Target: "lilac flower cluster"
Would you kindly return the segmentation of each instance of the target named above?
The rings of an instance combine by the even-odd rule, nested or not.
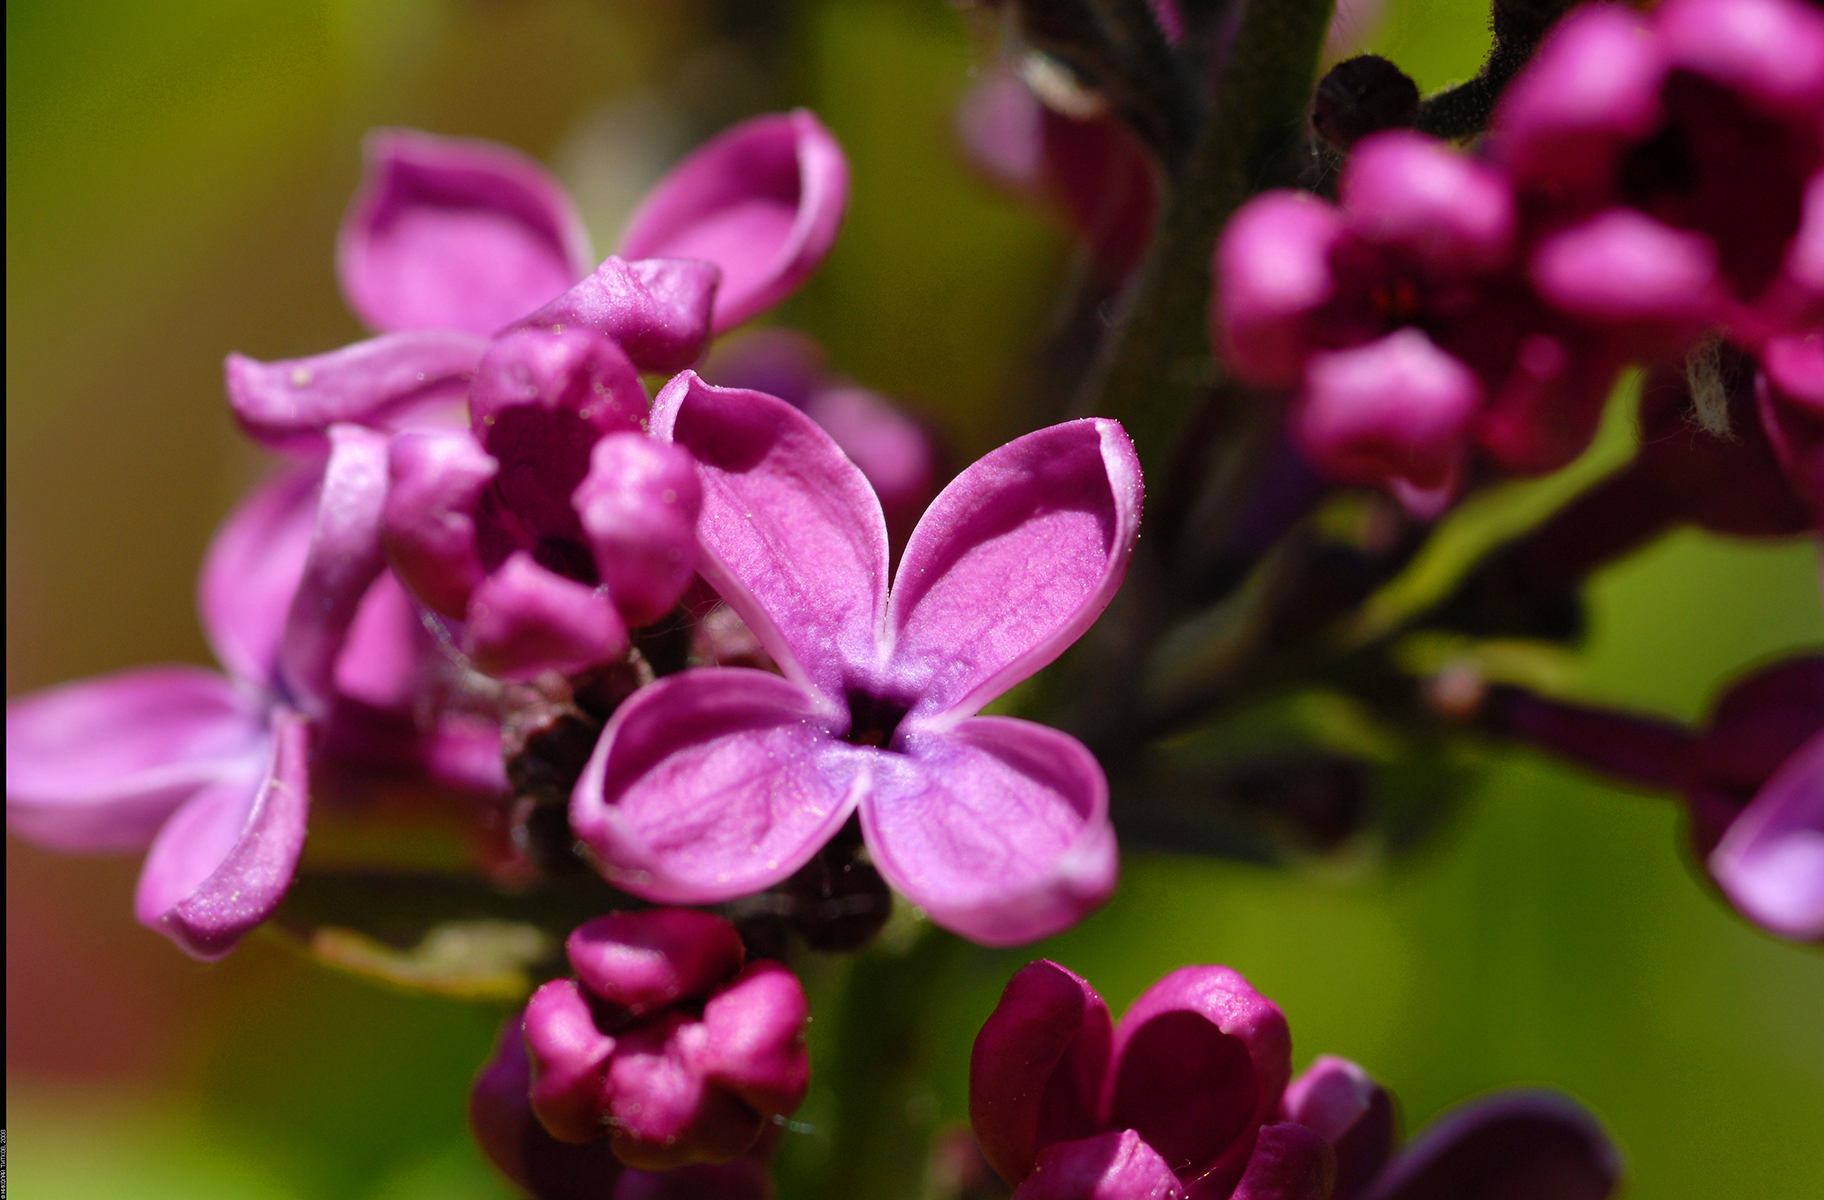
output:
[[[1056,963],[1039,960],[1017,972],[975,1041],[970,1070],[970,1118],[983,1154],[1022,1200],[1415,1200],[1422,1197],[1492,1200],[1499,1195],[1601,1200],[1620,1180],[1619,1156],[1595,1122],[1577,1106],[1551,1093],[1518,1092],[1495,1095],[1451,1113],[1399,1150],[1391,1095],[1353,1061],[1325,1055],[1293,1079],[1290,1034],[1281,1010],[1227,966],[1188,966],[1168,974],[1139,997],[1117,1024],[1090,984]]]

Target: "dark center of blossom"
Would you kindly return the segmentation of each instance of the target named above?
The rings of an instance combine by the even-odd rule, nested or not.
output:
[[[909,704],[891,697],[884,697],[860,690],[851,690],[847,696],[850,715],[849,731],[844,740],[854,745],[891,749],[897,728],[909,710]]]
[[[491,572],[514,551],[527,551],[539,565],[563,576],[594,587],[600,575],[570,497],[588,471],[590,451],[598,433],[572,412],[522,404],[502,411],[484,433],[484,447],[501,464],[497,475],[484,492],[477,516],[477,541],[484,567]]]
[[[1410,325],[1423,309],[1423,299],[1419,286],[1407,276],[1395,276],[1372,284],[1369,293],[1369,302],[1374,309],[1391,327]]]

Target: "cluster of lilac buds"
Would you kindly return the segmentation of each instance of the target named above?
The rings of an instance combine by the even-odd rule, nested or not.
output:
[[[1598,1125],[1574,1103],[1550,1093],[1516,1092],[1493,1096],[1448,1114],[1404,1149],[1397,1149],[1397,1117],[1391,1095],[1354,1062],[1326,1054],[1293,1079],[1290,1034],[1281,1010],[1226,966],[1189,966],[1170,973],[1138,998],[1117,1023],[1090,984],[1056,963],[1040,960],[1017,972],[975,1041],[970,1074],[970,1117],[983,1154],[1022,1200],[1413,1200],[1425,1197],[1483,1200],[1522,1195],[1543,1200],[1603,1200],[1620,1180],[1619,1157]]]

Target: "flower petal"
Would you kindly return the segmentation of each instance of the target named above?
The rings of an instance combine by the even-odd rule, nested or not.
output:
[[[609,601],[594,589],[544,568],[523,551],[512,554],[472,594],[462,646],[479,670],[506,679],[529,679],[548,669],[572,673],[625,655],[629,643],[625,626]]]
[[[323,464],[320,460],[286,465],[255,487],[217,530],[206,553],[199,577],[198,602],[203,627],[216,656],[232,677],[266,688],[274,686],[281,633],[309,551]]]
[[[1107,783],[1099,764],[1079,741],[1048,727],[1007,717],[979,717],[963,721],[945,733],[902,730],[904,753],[868,752],[874,788],[861,802],[862,827],[876,867],[893,886],[926,910],[936,923],[986,946],[1025,944],[1069,928],[1106,900],[1116,885],[1117,855],[1114,833],[1107,816]]]
[[[1187,1193],[1165,1160],[1133,1130],[1119,1130],[1086,1139],[1055,1144],[1041,1153],[1034,1172],[1016,1189],[1013,1200],[1185,1200]]]
[[[380,331],[444,328],[489,335],[562,293],[586,273],[592,260],[585,228],[561,186],[538,163],[510,148],[486,142],[443,138],[399,128],[372,133],[365,146],[366,176],[343,222],[338,249],[338,270],[346,300],[360,318]]]
[[[528,1000],[523,1017],[523,1032],[531,1074],[529,1101],[540,1123],[552,1137],[569,1144],[585,1144],[602,1136],[601,1089],[608,1060],[616,1046],[615,1039],[599,1031],[590,1004],[577,979],[553,979],[540,986]]]
[[[823,730],[836,717],[806,691],[774,675],[738,667],[681,671],[642,689],[615,711],[576,787],[570,808],[572,827],[611,883],[650,901],[685,904],[714,903],[757,892],[790,876],[816,853],[845,821],[856,803],[856,771],[844,761],[850,748],[832,741]]]
[[[497,1169],[540,1200],[598,1200],[605,1196],[621,1196],[615,1184],[632,1174],[613,1155],[607,1137],[584,1145],[567,1144],[552,1137],[535,1116],[529,1098],[531,1071],[522,1031],[522,1019],[517,1015],[502,1026],[493,1055],[482,1068],[472,1086],[468,1108],[469,1122],[478,1144]]]
[[[1709,858],[1709,870],[1735,907],[1751,920],[1779,936],[1802,941],[1824,941],[1824,735],[1813,736],[1775,772],[1731,826]]]
[[[475,516],[483,491],[499,472],[499,465],[467,431],[409,431],[394,438],[389,449],[389,483],[383,513],[383,539],[389,562],[403,584],[426,606],[452,619],[463,619],[471,596],[487,574],[480,555]]]
[[[1335,1196],[1340,1200],[1349,1200],[1379,1173],[1392,1151],[1396,1136],[1396,1121],[1391,1095],[1356,1063],[1336,1056],[1320,1055],[1311,1066],[1288,1086],[1281,1103],[1284,1117],[1312,1129],[1335,1148],[1336,1170]]]
[[[395,576],[389,572],[381,575],[361,599],[334,666],[333,687],[336,696],[351,699],[376,709],[407,712],[414,701],[429,637],[418,611]]]
[[[586,329],[617,343],[642,372],[669,373],[689,367],[701,354],[711,335],[711,313],[721,272],[714,264],[689,259],[655,258],[630,261],[611,255],[596,270],[561,296],[518,323],[521,327],[560,331],[569,328]]]
[[[1093,1136],[1100,1126],[1097,1115],[1109,1061],[1113,1027],[1105,1003],[1086,981],[1055,963],[1038,960],[1014,974],[995,1009],[975,1039],[970,1061],[969,1118],[985,1158],[1007,1180],[1017,1184],[1031,1172],[1040,1152],[1055,1144]]]
[[[1770,112],[1815,122],[1824,100],[1824,17],[1797,0],[1675,0],[1662,6],[1656,15],[1657,34],[1671,66],[1705,76],[1729,89],[1747,94]]]
[[[696,525],[702,502],[702,490],[693,458],[682,446],[658,441],[638,433],[613,433],[601,439],[591,450],[589,472],[571,497],[602,582],[630,627],[650,624],[669,613],[695,577],[697,560]]]
[[[1677,339],[1711,321],[1719,310],[1716,246],[1703,235],[1672,228],[1630,208],[1610,208],[1581,223],[1545,237],[1533,252],[1529,273],[1541,296],[1555,307],[1575,317],[1639,329],[1652,345],[1663,339]]]
[[[684,446],[697,458],[704,493],[697,532],[704,557],[698,569],[749,626],[788,676],[840,698],[854,668],[870,670],[879,658],[879,636],[887,595],[887,539],[880,504],[859,470],[812,420],[784,401],[757,392],[716,388],[687,371],[669,382],[653,404],[651,436]]]
[[[325,432],[332,423],[350,421],[375,427],[396,427],[403,418],[432,404],[459,402],[487,344],[484,338],[465,332],[437,329],[389,334],[308,358],[262,362],[231,353],[224,366],[231,409],[248,435],[273,449],[318,452],[326,449]]]
[[[778,963],[764,960],[749,964],[734,981],[707,1001],[702,1016],[707,1040],[699,1062],[710,1082],[731,1092],[765,1118],[783,1117],[797,1110],[808,1088],[810,1066],[804,1038],[810,1015],[804,991],[796,976]]]
[[[1224,351],[1224,358],[1243,380],[1260,387],[1286,387],[1297,383],[1311,345],[1310,317],[1334,294],[1336,284],[1330,265],[1330,251],[1345,232],[1342,217],[1334,207],[1309,193],[1281,190],[1264,193],[1247,202],[1224,229],[1216,254],[1217,297],[1212,309],[1212,341]]]
[[[1120,586],[1138,530],[1143,489],[1139,461],[1121,425],[1109,419],[1084,419],[1050,427],[1017,439],[979,460],[948,485],[918,522],[898,569],[887,618],[893,641],[890,673],[901,694],[918,698],[908,718],[933,727],[959,720],[1049,663],[1091,626]]]
[[[577,927],[566,940],[566,954],[575,972],[590,992],[618,1008],[637,1015],[688,998],[703,998],[741,970],[744,952],[740,936],[729,922],[711,913],[676,908],[606,914]]]
[[[1302,1124],[1287,1122],[1261,1127],[1244,1175],[1227,1200],[1330,1200],[1336,1172],[1334,1150],[1322,1137]]]
[[[1193,1186],[1193,1195],[1225,1197],[1245,1170],[1259,1126],[1273,1118],[1290,1075],[1290,1037],[1282,1012],[1235,971],[1222,966],[1189,966],[1168,974],[1134,1002],[1116,1028],[1108,1112],[1111,1125],[1136,1129]]]
[[[381,541],[383,508],[388,482],[388,436],[353,424],[337,424],[329,432],[332,449],[319,491],[310,547],[299,584],[291,600],[279,649],[279,668],[291,696],[307,714],[317,717],[325,716],[334,693],[336,663],[363,599],[386,565]]]
[[[289,886],[303,846],[309,801],[309,726],[301,715],[280,709],[273,719],[271,758],[262,777],[220,784],[199,793],[167,822],[152,845],[141,874],[136,895],[136,912],[141,922],[176,941],[185,951],[201,959],[219,958],[275,910]]]
[[[7,824],[10,831],[59,850],[104,851],[144,849],[171,813],[200,790],[257,769],[265,739],[265,719],[253,699],[224,676],[198,668],[176,666],[137,669],[39,691],[8,701],[6,717]]]
[[[1495,269],[1504,263],[1512,244],[1517,217],[1507,184],[1500,173],[1439,141],[1408,130],[1393,130],[1367,137],[1351,151],[1340,182],[1340,201],[1352,231],[1369,242],[1403,248],[1437,273]]]
[[[1543,1200],[1602,1200],[1613,1193],[1622,1171],[1619,1155],[1595,1120],[1581,1106],[1550,1092],[1517,1091],[1501,1093],[1458,1108],[1430,1126],[1402,1152],[1362,1196],[1362,1200],[1428,1200],[1446,1195],[1454,1200],[1496,1200],[1521,1196]]]
[[[849,173],[841,149],[829,131],[807,110],[759,116],[731,128],[697,149],[657,184],[629,220],[619,252],[629,258],[669,257],[706,260],[722,269],[722,281],[715,298],[714,329],[724,331],[785,300],[820,264],[832,246],[846,206]]]

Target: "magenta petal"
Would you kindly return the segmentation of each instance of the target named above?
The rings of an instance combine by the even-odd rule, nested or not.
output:
[[[508,421],[532,419],[528,412],[575,422],[580,436],[595,436],[638,428],[649,405],[633,364],[617,344],[587,329],[552,330],[521,328],[502,335],[491,344],[477,368],[470,394],[470,428],[488,450],[505,461],[531,431],[508,428]],[[538,457],[536,446],[525,446],[525,457]],[[514,444],[503,448],[503,438]]]
[[[1378,1174],[1392,1152],[1396,1134],[1396,1123],[1391,1096],[1358,1064],[1338,1056],[1322,1055],[1286,1089],[1281,1105],[1284,1117],[1312,1129],[1335,1148],[1336,1166],[1335,1196],[1340,1200],[1353,1196]]]
[[[851,749],[831,740],[823,730],[837,715],[819,706],[812,695],[778,676],[740,668],[710,668],[670,675],[639,691],[614,713],[574,791],[570,810],[572,826],[611,883],[656,903],[716,903],[762,890],[788,877],[819,851],[853,811],[858,783],[845,761]]]
[[[597,1028],[589,1001],[575,979],[554,979],[540,986],[527,1002],[523,1018],[523,1032],[531,1073],[529,1100],[534,1113],[547,1132],[559,1141],[575,1144],[589,1143],[602,1135],[601,1089],[608,1060],[617,1043]]]
[[[810,1014],[804,991],[796,976],[776,962],[761,961],[750,964],[733,982],[706,1002],[702,1018],[707,1041],[699,1062],[713,1084],[727,1090],[764,1117],[782,1117],[797,1110],[807,1091],[811,1069],[804,1039]]]
[[[1232,1200],[1331,1200],[1336,1170],[1334,1150],[1325,1139],[1302,1124],[1288,1122],[1261,1127],[1245,1172],[1232,1194]]]
[[[536,162],[512,149],[487,142],[443,138],[402,129],[376,131],[366,140],[366,177],[343,222],[338,249],[338,271],[350,307],[372,327],[384,331],[442,328],[489,335],[562,293],[588,271],[591,260],[585,228],[560,185]]]
[[[455,620],[466,614],[470,596],[485,576],[478,545],[475,515],[482,493],[498,472],[499,465],[468,432],[411,431],[395,436],[389,449],[389,485],[383,513],[383,541],[391,566],[408,589],[426,606]]]
[[[1395,129],[1368,137],[1354,148],[1343,170],[1339,198],[1352,231],[1369,242],[1399,247],[1440,273],[1492,269],[1502,264],[1512,246],[1516,217],[1508,185],[1499,173],[1439,141],[1410,131]]]
[[[977,461],[945,488],[918,523],[898,569],[887,618],[893,647],[889,670],[902,694],[918,697],[909,719],[945,723],[965,716],[1055,659],[1095,621],[1120,586],[1138,529],[1143,489],[1140,467],[1131,442],[1117,421],[1087,418],[1050,427],[1017,439]]]
[[[714,329],[722,332],[771,307],[790,295],[820,264],[833,243],[847,203],[848,168],[837,141],[811,113],[803,109],[753,118],[728,130],[697,149],[657,184],[629,220],[619,251],[624,257],[701,259],[715,264],[723,272],[714,307]]]
[[[325,716],[333,693],[336,663],[363,598],[386,565],[380,537],[388,474],[388,436],[351,424],[338,424],[329,431],[332,449],[319,492],[310,548],[304,570],[289,609],[279,651],[279,667],[292,697],[313,717]]]
[[[1254,1146],[1255,1129],[1273,1117],[1290,1076],[1290,1036],[1282,1012],[1229,967],[1192,965],[1168,974],[1133,1003],[1116,1028],[1108,1120],[1111,1125],[1136,1129],[1193,1187],[1193,1195],[1224,1197],[1241,1175]]]
[[[1133,1130],[1118,1130],[1090,1138],[1053,1145],[1040,1154],[1035,1171],[1015,1190],[1013,1200],[1185,1200],[1187,1193],[1167,1162]]]
[[[135,904],[139,921],[176,941],[184,950],[201,959],[219,958],[274,911],[289,886],[303,847],[309,802],[309,726],[302,716],[282,709],[273,717],[273,750],[263,778],[223,783],[200,792],[167,822],[150,849],[139,880]]]
[[[459,401],[488,343],[471,333],[442,329],[412,331],[386,335],[309,358],[260,362],[235,353],[227,356],[225,371],[230,406],[246,433],[275,450],[324,450],[324,433],[332,423],[348,421],[378,427],[394,425],[398,418],[432,403]]]
[[[684,448],[636,433],[613,433],[601,439],[591,451],[589,472],[572,497],[602,582],[629,625],[638,627],[664,617],[677,603],[697,571],[696,525],[702,502],[702,490],[692,457]]]
[[[1360,347],[1314,355],[1307,369],[1305,387],[1291,417],[1292,432],[1300,450],[1327,476],[1349,483],[1385,483],[1401,479],[1420,492],[1454,482],[1466,451],[1469,426],[1483,398],[1483,387],[1467,366],[1432,343],[1422,331],[1409,326]]]
[[[1602,1200],[1613,1193],[1622,1171],[1618,1153],[1593,1118],[1575,1103],[1553,1093],[1519,1091],[1499,1094],[1458,1108],[1427,1128],[1362,1195],[1362,1200],[1507,1200],[1518,1196],[1534,1200]]]
[[[1343,219],[1334,207],[1307,192],[1271,191],[1248,201],[1225,228],[1216,251],[1217,298],[1212,308],[1212,337],[1237,375],[1255,386],[1286,387],[1297,383],[1311,342],[1309,324],[1312,314],[1334,295],[1335,281],[1330,265],[1330,252],[1344,232]]]
[[[566,1144],[553,1138],[536,1119],[529,1101],[531,1074],[519,1017],[504,1024],[493,1055],[479,1072],[471,1090],[467,1114],[477,1142],[494,1166],[538,1200],[601,1200],[606,1196],[621,1197],[615,1185],[632,1174],[613,1155],[607,1137],[585,1145]]]
[[[1717,310],[1717,253],[1713,243],[1702,235],[1674,229],[1632,209],[1613,208],[1544,239],[1534,251],[1530,267],[1532,280],[1544,299],[1567,314],[1606,323],[1665,325],[1676,331],[1704,324]]]
[[[408,712],[417,694],[428,637],[417,609],[395,576],[385,572],[374,583],[361,600],[335,663],[332,686],[337,695],[382,710]]]
[[[571,327],[588,330],[617,343],[642,371],[668,374],[689,367],[701,354],[711,335],[711,313],[721,272],[713,264],[687,259],[645,259],[629,262],[611,255],[593,273],[556,299],[519,323],[524,327],[560,331]]]
[[[595,590],[550,571],[522,551],[513,553],[471,596],[463,648],[480,671],[504,678],[529,679],[548,669],[572,673],[622,656],[629,646],[625,625],[607,599]]]
[[[1780,936],[1801,941],[1824,941],[1824,733],[1811,738],[1777,770],[1733,823],[1710,856],[1708,865],[1714,878],[1736,908],[1755,923]]]
[[[320,461],[285,466],[254,488],[216,532],[205,555],[198,583],[198,600],[203,628],[217,657],[232,677],[266,688],[273,686],[281,637],[291,602],[303,572],[315,519],[316,491],[323,467]]]
[[[590,992],[616,1007],[637,1015],[687,998],[705,996],[740,971],[744,952],[740,936],[729,922],[714,914],[686,909],[659,909],[644,911],[611,913],[584,923],[570,934],[565,945],[569,962]]]
[[[77,851],[142,850],[170,815],[199,790],[258,771],[266,738],[264,715],[250,696],[219,674],[192,667],[158,667],[133,670],[35,692],[8,702],[6,717],[7,825],[11,831],[53,848]]]
[[[1009,1182],[1017,1183],[1031,1173],[1040,1152],[1051,1145],[1092,1136],[1100,1126],[1097,1115],[1108,1066],[1113,1029],[1106,1005],[1086,981],[1057,964],[1044,960],[1028,964],[1013,976],[996,1007],[975,1039],[970,1061],[969,1118],[985,1159]]]
[[[937,924],[987,946],[1021,945],[1067,929],[1103,903],[1114,890],[1118,865],[1115,837],[1107,815],[1107,782],[1099,764],[1080,742],[1050,727],[1010,718],[978,716],[942,733],[900,728],[904,753],[869,753],[873,793],[861,801],[861,822],[874,863],[888,882],[925,910]]]
[[[1824,107],[1824,16],[1798,0],[1672,0],[1659,8],[1655,22],[1659,39],[1672,66],[1694,72],[1755,99],[1766,111],[1817,121],[1819,107]]]
[[[853,664],[871,668],[879,658],[879,639],[887,592],[887,539],[880,504],[862,474],[821,428],[791,405],[762,393],[713,387],[687,371],[666,385],[653,405],[652,436],[684,446],[697,458],[704,491],[698,534],[704,556],[699,570],[750,627],[789,677],[807,682],[831,697],[840,697]]]

